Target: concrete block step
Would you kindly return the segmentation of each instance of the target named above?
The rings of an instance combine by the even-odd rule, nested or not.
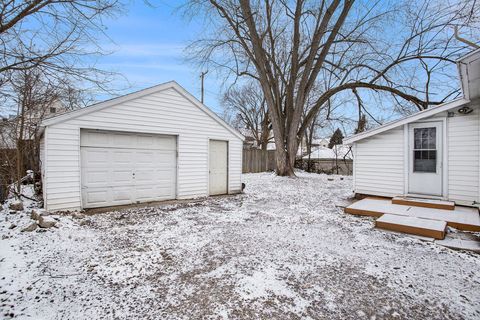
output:
[[[394,197],[392,200],[392,204],[412,206],[430,208],[448,210],[455,210],[455,203],[451,201],[438,200],[432,199],[417,198],[407,197]]]
[[[445,221],[425,219],[415,217],[390,214],[384,214],[375,221],[375,227],[388,230],[416,235],[438,239],[444,239],[447,225]]]

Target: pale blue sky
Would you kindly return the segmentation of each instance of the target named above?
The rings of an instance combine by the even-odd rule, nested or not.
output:
[[[125,7],[124,12],[115,19],[111,19],[104,21],[107,28],[106,33],[111,39],[111,43],[105,46],[107,50],[114,53],[99,59],[97,67],[115,71],[124,75],[131,85],[126,91],[133,91],[172,80],[176,81],[196,97],[200,99],[200,69],[185,60],[184,49],[201,31],[202,27],[199,22],[186,20],[177,9],[181,1],[155,1],[156,7],[147,6],[143,0],[132,1]],[[218,103],[221,83],[216,80],[212,72],[206,76],[205,104],[218,113],[222,111]]]
[[[113,70],[124,75],[131,85],[126,91],[130,92],[172,80],[176,81],[196,97],[200,99],[200,69],[185,59],[184,49],[191,41],[199,38],[204,27],[200,17],[196,17],[201,21],[190,21],[183,17],[179,7],[183,1],[179,0],[150,0],[156,7],[149,6],[142,0],[132,0],[125,7],[122,14],[115,19],[105,20],[106,34],[111,38],[111,42],[103,46],[113,54],[100,58],[98,67],[109,70]],[[214,71],[210,70],[206,77],[205,88],[205,104],[218,114],[223,113],[219,102],[222,90],[221,79],[217,79]],[[375,106],[375,101],[370,101],[369,97],[362,90],[362,95],[370,111],[378,117],[384,120],[398,116],[392,109],[384,108],[371,108],[372,102]],[[338,115],[356,118],[356,108],[348,107],[339,108]],[[323,130],[328,132],[333,130],[338,124],[332,123],[333,127]],[[120,81],[115,87],[123,87]],[[345,128],[347,132],[353,128]]]

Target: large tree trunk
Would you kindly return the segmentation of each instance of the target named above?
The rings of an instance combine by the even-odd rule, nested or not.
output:
[[[284,150],[278,150],[277,148],[276,155],[276,162],[277,166],[276,170],[276,174],[280,176],[295,176],[294,169],[294,162],[295,158],[293,158],[293,165],[291,159],[291,158],[288,153]]]

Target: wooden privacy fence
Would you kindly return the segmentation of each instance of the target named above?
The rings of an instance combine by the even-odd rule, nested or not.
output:
[[[246,149],[243,149],[243,164],[242,173],[255,173],[262,172],[271,171],[275,170],[276,166],[275,155],[275,150]]]

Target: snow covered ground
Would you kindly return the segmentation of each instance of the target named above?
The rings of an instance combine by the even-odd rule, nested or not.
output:
[[[27,319],[320,319],[480,319],[480,255],[455,251],[407,236],[374,230],[372,219],[347,215],[334,205],[339,200],[351,196],[351,178],[300,173],[298,178],[283,178],[266,173],[244,175],[245,194],[180,204],[128,209],[80,218],[67,215],[57,216],[59,227],[40,232],[20,232],[21,228],[30,222],[28,209],[21,213],[11,214],[6,209],[1,212],[0,273],[1,317]],[[11,223],[19,225],[9,230]]]

